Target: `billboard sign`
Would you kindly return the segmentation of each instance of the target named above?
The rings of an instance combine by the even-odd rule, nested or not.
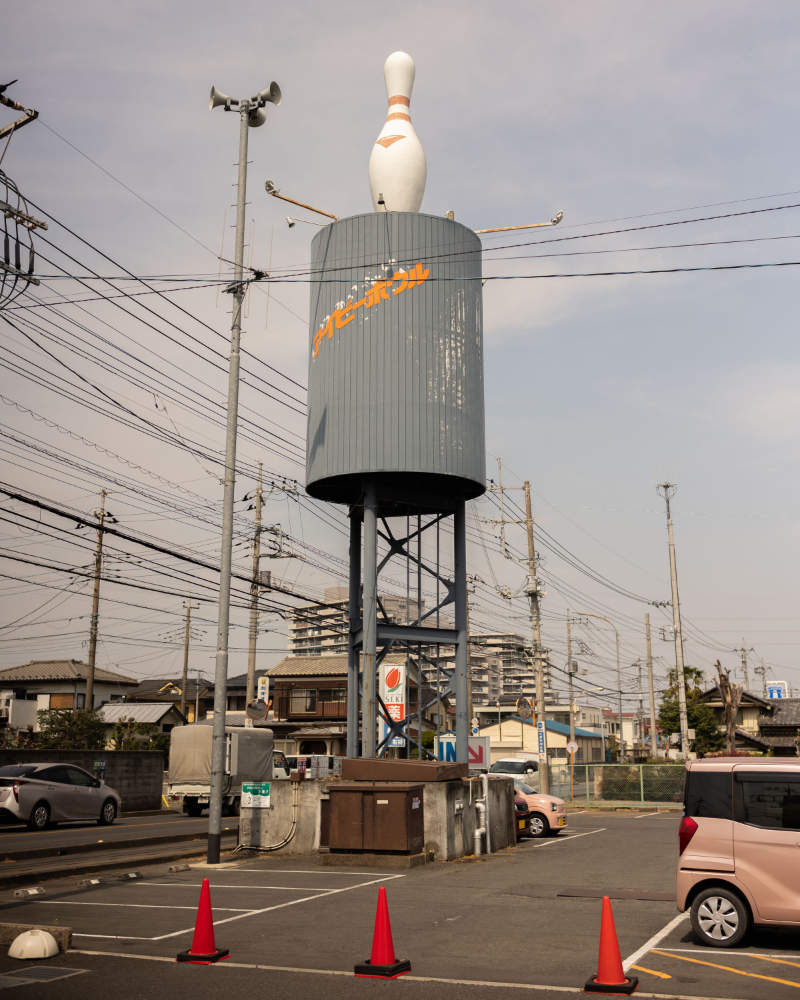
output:
[[[491,762],[490,751],[490,738],[486,736],[471,736],[468,740],[468,766],[470,771],[488,771]],[[456,739],[455,734],[441,734],[437,741],[436,753],[437,759],[443,762],[456,762]]]
[[[540,763],[546,763],[547,757],[546,734],[545,722],[541,720],[537,722],[537,742],[538,754]]]
[[[787,681],[782,681],[776,680],[767,682],[767,698],[773,700],[778,700],[790,697],[789,685]]]
[[[393,722],[403,722],[406,717],[406,664],[390,664],[382,663],[380,674],[380,695]],[[402,747],[406,745],[406,737],[402,735],[396,735],[386,742],[386,747]],[[388,725],[384,722],[383,727],[383,737],[387,736],[390,730]]]

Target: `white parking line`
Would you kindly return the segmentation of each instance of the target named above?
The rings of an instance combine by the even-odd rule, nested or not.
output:
[[[392,875],[394,873],[381,873],[373,871],[356,871],[342,870],[327,867],[323,868],[294,870],[295,869],[253,869],[239,868],[234,870],[248,873],[271,874],[303,874],[355,876],[373,875],[386,876]],[[206,867],[205,866],[193,865],[192,868]]]
[[[643,945],[623,961],[623,969],[626,970],[632,965],[639,962],[642,957],[654,947],[683,921],[687,919],[689,915],[688,911],[679,914],[675,917],[659,931],[655,934]]]
[[[220,889],[253,890],[281,890],[307,892],[314,892],[318,889],[313,886],[293,886],[267,885],[261,886],[257,885],[213,883],[211,887],[215,890]],[[201,885],[197,883],[169,882],[154,882],[138,881],[134,884],[142,886],[158,886],[174,888],[187,888],[195,890],[200,889]]]
[[[350,891],[383,882],[407,877],[403,874],[396,874],[391,876],[378,878],[351,886],[334,889],[325,890],[314,895],[269,906],[214,922],[215,926],[225,924],[251,916],[259,915],[268,912],[289,907],[325,897]],[[159,941],[185,934],[191,932],[194,928],[190,927],[152,938],[153,941]]]
[[[309,887],[303,887],[299,891],[313,893],[292,900],[254,909],[236,909],[228,907],[213,907],[226,912],[233,912],[233,916],[214,921],[215,927],[222,924],[292,906],[388,881],[406,877],[405,874],[394,874],[343,887],[316,891]],[[113,940],[160,941],[192,932],[193,926],[157,936],[145,937],[127,934],[108,934],[74,933],[74,937],[105,939]],[[186,888],[197,891],[201,886],[190,883],[153,883],[137,882],[138,885],[160,885],[172,888]],[[140,904],[120,903],[104,905],[123,907],[128,906],[139,908]],[[196,910],[195,906],[162,907],[167,909]],[[223,887],[236,889],[249,888],[265,888],[235,885]],[[71,905],[103,905],[90,902],[75,902]],[[282,890],[287,887],[274,887]],[[152,908],[163,908],[153,905]],[[214,885],[214,889],[222,887]],[[141,904],[146,907],[150,904]]]
[[[633,819],[637,819],[648,818],[654,816],[660,815],[658,811],[642,814],[632,817]]]
[[[84,901],[46,900],[32,900],[31,903],[35,905],[62,906],[83,906],[157,909],[180,910],[196,911],[197,906],[164,905],[131,903],[119,903]],[[215,909],[233,912],[250,912],[250,908],[215,907]]]
[[[486,988],[511,989],[533,992],[569,993],[574,996],[582,991],[573,986],[537,984],[516,982],[488,981],[407,975],[403,975],[393,981],[399,984],[406,982],[425,982]],[[250,970],[353,978],[353,972],[345,970],[293,967],[239,962],[227,960],[213,967],[218,970],[244,969]],[[93,957],[102,957],[166,963],[174,965],[176,959],[163,956],[72,949],[71,954]],[[650,1000],[678,1000],[675,994],[656,993],[637,990],[636,996]],[[680,1000],[724,1000],[724,998],[685,994],[681,994]]]
[[[601,832],[605,832],[607,828],[599,828],[597,829],[577,834],[568,834],[565,836],[561,836],[533,845],[538,848],[541,848],[561,843],[567,843],[575,839],[595,834]]]

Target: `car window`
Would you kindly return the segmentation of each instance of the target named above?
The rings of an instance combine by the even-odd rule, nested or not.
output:
[[[737,772],[735,778],[734,818],[739,822],[766,828],[800,830],[800,775],[789,773]]]
[[[94,780],[89,774],[78,768],[73,766],[69,766],[65,768],[69,782],[73,785],[88,787],[94,787]]]
[[[32,777],[41,780],[68,784],[70,783],[66,768],[62,765],[57,765],[38,770]]]
[[[536,794],[536,791],[529,785],[521,781],[515,782],[515,787],[517,791],[524,795],[531,795]]]
[[[7,765],[0,768],[0,777],[18,777],[31,775],[36,769],[38,765],[31,764],[27,765]]]
[[[687,772],[684,797],[685,812],[687,816],[698,818],[702,817],[730,819],[732,810],[731,793],[731,772],[691,770]]]

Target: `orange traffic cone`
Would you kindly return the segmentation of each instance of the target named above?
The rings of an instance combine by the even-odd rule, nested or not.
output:
[[[603,896],[598,966],[597,975],[590,978],[584,986],[584,991],[628,995],[633,993],[638,985],[638,977],[626,977],[623,969],[609,896]]]
[[[209,884],[209,880],[204,877],[202,885],[193,938],[191,947],[188,951],[177,953],[176,961],[197,964],[211,964],[228,957],[230,952],[226,949],[217,949],[215,944]]]
[[[391,979],[408,972],[412,969],[409,960],[399,960],[395,957],[385,888],[382,885],[379,889],[371,956],[365,963],[354,965],[355,976]]]

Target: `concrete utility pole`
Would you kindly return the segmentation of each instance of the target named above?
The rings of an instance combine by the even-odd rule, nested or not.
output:
[[[567,609],[567,658],[569,710],[569,739],[571,743],[575,743],[574,693],[573,692],[573,678],[574,674],[571,650],[571,621],[569,609]]]
[[[85,701],[85,708],[90,711],[93,709],[94,696],[93,691],[95,674],[96,652],[98,633],[98,617],[100,593],[100,580],[101,576],[104,523],[107,516],[105,509],[105,500],[108,492],[104,489],[100,492],[101,500],[100,510],[93,512],[98,520],[92,610],[91,614]]]
[[[754,652],[753,647],[746,647],[744,637],[742,643],[742,647],[734,650],[740,654],[741,658],[743,683],[744,691],[749,691],[749,677],[748,654],[750,652]]]
[[[594,618],[602,621],[609,625],[615,632],[616,659],[616,663],[618,690],[618,710],[619,732],[619,757],[621,763],[625,757],[623,731],[622,685],[621,680],[620,657],[620,646],[619,633],[616,627],[611,620],[604,616],[595,613],[585,612],[578,612],[578,617],[585,617]]]
[[[260,591],[260,544],[263,497],[262,480],[262,463],[259,463],[258,484],[255,496],[255,528],[252,571],[248,661],[245,704],[249,705],[255,698],[255,676],[258,618],[258,603]]]
[[[191,611],[199,608],[199,604],[194,605],[189,602],[184,602],[184,607],[186,610],[186,616],[184,642],[184,653],[182,677],[181,689],[180,710],[183,716],[186,717],[186,707],[187,697],[189,648]],[[195,722],[197,722],[197,716],[195,715]]]
[[[532,648],[536,678],[536,699],[537,719],[546,725],[546,718],[544,688],[544,667],[541,634],[540,590],[536,572],[536,561],[530,483],[526,480],[523,485],[524,492],[528,550],[528,577],[526,583],[526,591],[529,597],[532,638]],[[540,769],[540,792],[548,795],[550,786],[548,765],[545,761],[545,766]]]
[[[651,728],[651,747],[654,759],[658,757],[656,713],[651,638],[650,619],[649,613],[645,613],[645,620],[646,652],[646,659],[648,675],[649,691],[650,722]]]
[[[222,797],[225,778],[225,717],[226,713],[233,522],[241,331],[242,310],[247,284],[243,276],[248,139],[248,128],[261,126],[267,118],[263,108],[267,102],[278,104],[281,98],[280,88],[274,83],[251,98],[240,100],[229,98],[212,87],[209,108],[223,106],[228,112],[237,104],[240,118],[234,280],[227,290],[233,294],[233,302],[227,407],[226,446],[220,569],[217,648],[215,675],[213,731],[207,860],[209,864],[219,863],[220,853]]]
[[[676,678],[678,694],[679,717],[681,741],[681,751],[684,757],[688,757],[689,751],[688,722],[685,681],[684,660],[677,573],[673,528],[670,506],[670,500],[677,490],[676,484],[665,482],[657,485],[657,490],[665,499],[666,507],[672,598],[673,624],[676,664]]]
[[[489,522],[499,524],[501,547],[504,557],[518,563],[527,570],[524,592],[529,598],[532,641],[532,654],[536,680],[535,711],[536,719],[546,724],[546,718],[544,688],[544,659],[545,651],[542,647],[540,601],[541,593],[536,572],[536,560],[530,486],[529,481],[525,481],[522,488],[525,496],[525,520],[507,520],[505,513],[501,458],[498,458],[498,484],[489,488],[494,492],[498,492],[501,516],[500,522]],[[511,553],[507,544],[505,534],[506,523],[525,524],[527,531],[528,554],[526,559],[518,558]],[[549,769],[545,760],[545,766],[539,769],[540,792],[547,794],[550,788]],[[545,754],[546,752],[546,727],[545,729]]]
[[[754,668],[754,672],[760,676],[762,681],[762,697],[767,699],[766,668],[763,656],[760,661],[760,665]]]

